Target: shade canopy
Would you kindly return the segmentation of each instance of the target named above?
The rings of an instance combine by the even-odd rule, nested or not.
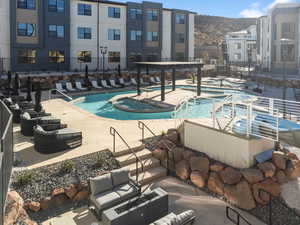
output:
[[[180,69],[185,68],[194,68],[203,67],[204,64],[200,62],[177,62],[171,61],[167,62],[167,61],[165,62],[135,62],[136,65],[142,67],[154,68],[161,69],[171,69],[176,68]]]

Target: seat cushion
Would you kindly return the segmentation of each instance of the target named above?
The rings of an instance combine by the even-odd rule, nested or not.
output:
[[[111,176],[109,173],[107,174],[93,178],[90,179],[91,196],[92,195],[96,195],[113,189],[112,180],[111,181]]]
[[[195,215],[194,211],[192,210],[188,210],[178,215],[177,216],[177,224],[180,225],[184,223]]]
[[[31,119],[31,117],[29,113],[27,112],[25,112],[22,114],[22,118],[29,120]]]
[[[138,191],[137,187],[136,187],[133,185],[129,183],[128,184],[124,184],[119,186],[119,187],[114,188],[113,191],[116,192],[123,200],[127,199],[126,200],[136,196],[137,194],[138,196]]]
[[[173,213],[171,213],[166,216],[158,220],[153,223],[155,225],[175,225],[179,224],[177,222],[177,218],[175,214]]]
[[[112,182],[114,187],[117,187],[118,186],[129,182],[129,170],[127,169],[122,168],[120,169],[119,169],[111,171]]]
[[[101,193],[95,196],[91,196],[91,201],[95,204],[98,209],[106,209],[112,207],[116,205],[120,202],[120,197],[116,192],[110,191],[106,191],[108,192]]]

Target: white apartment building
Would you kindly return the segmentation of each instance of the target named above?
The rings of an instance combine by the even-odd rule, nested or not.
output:
[[[257,40],[256,25],[253,25],[242,31],[232,32],[228,33],[225,37],[225,41],[227,46],[227,51],[228,57],[230,62],[239,63],[243,63],[251,61],[252,62],[256,62],[257,58],[257,54],[256,50]],[[248,57],[251,56],[250,60]]]
[[[0,2],[0,51],[0,72],[10,70],[10,22],[9,11],[10,13],[9,2],[10,1],[6,1],[2,0]]]
[[[264,71],[268,71],[271,65],[270,48],[270,24],[269,17],[265,16],[263,16],[258,19],[257,24],[257,62],[260,66],[261,64],[261,69]]]

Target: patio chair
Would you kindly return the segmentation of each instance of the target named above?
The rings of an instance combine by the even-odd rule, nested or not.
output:
[[[145,82],[144,82],[143,78],[140,78],[141,85],[149,85],[151,83]]]
[[[115,80],[111,79],[110,82],[111,86],[116,88],[120,88],[121,86],[116,84]]]
[[[14,104],[9,107],[13,114],[13,122],[16,123],[20,123],[20,115],[25,112],[28,112],[30,114],[31,118],[47,116],[51,116],[51,114],[47,113],[43,112],[45,111],[39,112],[34,111],[34,109],[24,109],[20,108],[20,107],[17,103],[15,104]]]
[[[32,136],[33,134],[33,130],[34,126],[38,125],[48,125],[57,124],[61,124],[61,123],[60,119],[55,118],[51,116],[32,117],[31,116],[28,112],[25,112],[20,116],[21,130],[22,135],[27,136]]]
[[[150,224],[151,225],[164,225],[168,224],[185,225],[192,225],[194,222],[196,217],[195,216],[195,212],[192,210],[188,210],[178,215],[171,213],[160,219]]]
[[[135,79],[133,78],[131,78],[131,83],[136,86],[137,86],[137,83]]]
[[[67,93],[67,90],[64,89],[62,85],[62,83],[56,83],[55,85],[57,90],[63,93]]]
[[[96,80],[92,80],[91,83],[93,88],[98,89],[104,89],[100,86],[99,86],[97,81]]]
[[[105,88],[111,89],[112,87],[107,84],[106,80],[101,80],[101,85]]]
[[[141,192],[141,186],[134,181],[130,179],[130,173],[129,169],[122,168],[120,169],[114,170],[107,174],[93,178],[89,178],[90,195],[88,201],[88,207],[93,207],[99,219],[101,219],[101,215],[103,211],[107,209],[117,205],[139,195]]]
[[[159,83],[161,83],[160,77],[155,77],[155,80]]]
[[[66,87],[67,91],[74,92],[77,90],[75,89],[74,89],[71,82],[66,82]]]
[[[78,147],[82,145],[82,132],[77,132],[67,128],[60,129],[58,126],[56,127],[53,126],[49,128],[45,128],[42,126],[38,125],[34,127],[34,146],[35,150],[41,153],[48,154],[54,153]]]
[[[131,82],[126,82],[125,83],[124,78],[119,78],[119,83],[125,87],[130,86],[131,86]]]
[[[159,84],[159,82],[155,81],[154,77],[150,77],[150,83],[155,84]]]
[[[78,81],[76,81],[75,84],[77,89],[81,91],[87,91],[88,89],[82,86],[82,83]]]

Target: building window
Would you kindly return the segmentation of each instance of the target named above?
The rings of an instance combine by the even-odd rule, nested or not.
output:
[[[35,0],[18,0],[17,4],[17,8],[26,9],[35,9],[36,7],[36,5]]]
[[[18,26],[18,32],[17,30],[18,36],[24,36],[31,37],[35,36],[35,26],[36,26],[35,24],[19,23]]]
[[[276,62],[277,60],[277,56],[276,58],[277,54],[277,50],[276,45],[273,45],[272,59],[273,62]]]
[[[138,19],[138,20],[142,19],[142,10],[140,9],[130,9],[129,12],[129,17],[132,19]]]
[[[185,24],[185,15],[183,14],[176,14],[176,18],[175,16],[176,20],[176,24]]]
[[[50,50],[48,54],[49,58],[49,62],[52,63],[63,63],[65,62],[65,58],[64,51],[52,50]]]
[[[79,51],[77,54],[77,58],[79,63],[91,63],[92,59],[91,54],[92,56],[92,52],[90,51]]]
[[[273,39],[276,40],[277,40],[277,24],[274,24],[274,28],[273,26],[274,29],[272,33],[273,35]]]
[[[158,10],[147,10],[147,16],[148,20],[153,21],[157,21],[158,19]]]
[[[241,43],[236,43],[236,49],[241,49]]]
[[[64,12],[65,5],[65,1],[63,0],[48,0],[48,11],[51,12]]]
[[[90,16],[92,15],[92,11],[91,6],[90,4],[78,4],[78,15]]]
[[[151,62],[155,62],[159,61],[158,56],[156,53],[151,53],[153,54],[148,54],[147,57],[147,61]]]
[[[108,7],[108,17],[113,18],[120,18],[120,13],[121,15],[120,11],[120,8],[112,7]]]
[[[120,40],[120,30],[118,29],[109,29],[108,32],[108,40]]]
[[[151,42],[158,41],[158,32],[148,32],[147,35],[147,41],[153,41]]]
[[[78,39],[91,39],[91,28],[82,27],[78,27]]]
[[[108,55],[108,59],[109,63],[120,63],[120,52],[109,52]]]
[[[131,38],[129,38],[133,41],[140,41],[142,38],[142,32],[139,30],[132,30],[131,33]]]
[[[295,61],[295,46],[292,44],[283,44],[285,45],[281,45],[281,61],[286,62],[291,62]]]
[[[185,34],[183,33],[177,33],[176,36],[176,43],[184,43],[185,41]]]
[[[28,49],[21,49],[23,50],[19,50],[17,51],[17,55],[18,63],[21,64],[35,64],[36,62],[36,50]]]
[[[175,55],[176,59],[176,60],[181,61],[185,60],[184,59],[184,53],[182,52],[176,52],[176,57]]]
[[[234,54],[234,59],[237,60],[241,60],[241,53],[238,53]]]
[[[49,37],[54,38],[64,38],[64,26],[62,25],[49,25],[48,34]]]
[[[142,55],[139,53],[131,53],[128,58],[129,62],[141,62],[142,60]]]
[[[295,23],[282,23],[282,32],[281,37],[287,39],[294,39],[295,37]]]

